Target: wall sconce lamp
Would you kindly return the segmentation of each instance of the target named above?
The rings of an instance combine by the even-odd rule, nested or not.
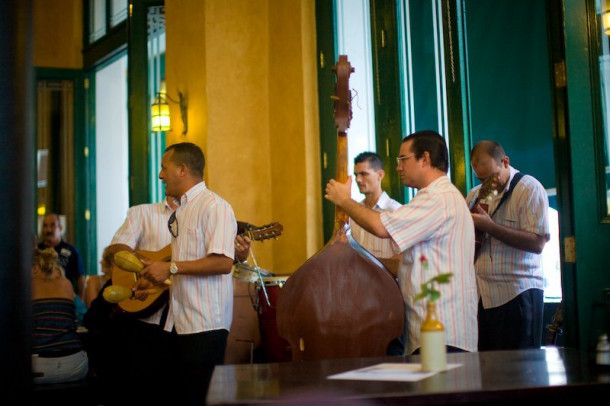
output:
[[[606,35],[610,35],[610,9],[608,9],[602,13],[602,28],[604,32]]]
[[[604,34],[609,35],[610,35],[610,10],[606,10],[602,15],[602,27],[604,31]]]
[[[599,2],[600,6],[600,10],[602,27],[603,32],[607,35],[610,35],[610,1],[608,0],[603,0]]]
[[[181,117],[183,124],[183,130],[182,135],[186,134],[188,129],[187,114],[187,103],[186,98],[182,93],[178,91],[179,100],[175,100],[166,93],[162,92],[159,92],[152,103],[151,108],[152,131],[169,131],[171,128],[168,100],[179,105],[180,107]]]

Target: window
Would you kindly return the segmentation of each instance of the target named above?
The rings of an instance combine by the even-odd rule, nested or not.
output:
[[[364,151],[375,151],[375,120],[373,107],[374,103],[373,96],[373,84],[370,15],[369,0],[336,0],[336,14],[337,48],[338,55],[348,55],[348,60],[354,69],[349,79],[349,83],[352,94],[352,118],[348,132],[348,175],[353,173],[355,156]],[[353,179],[352,186],[352,197],[358,201],[364,199]]]
[[[163,6],[148,7],[147,19],[148,21],[148,38],[147,42],[148,56],[148,82],[149,100],[148,105],[150,106],[159,92],[166,92],[165,83],[165,48],[166,44],[165,27],[165,10]],[[165,149],[165,132],[151,132],[149,141],[151,154],[149,163],[150,189],[152,200],[156,202],[163,200],[165,196],[162,181],[158,178],[158,174],[160,166],[161,158]]]
[[[121,23],[127,20],[128,14],[128,0],[88,0],[88,35],[89,45],[104,37],[112,28],[116,27]]]

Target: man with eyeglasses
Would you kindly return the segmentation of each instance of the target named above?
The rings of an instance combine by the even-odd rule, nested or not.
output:
[[[381,213],[359,204],[350,197],[351,176],[345,184],[331,179],[325,189],[325,198],[344,209],[350,218],[368,231],[381,238],[390,238],[398,247],[402,255],[398,273],[398,279],[406,305],[408,324],[407,355],[419,352],[421,326],[426,314],[426,305],[424,301],[415,301],[414,296],[421,290],[421,284],[441,273],[453,272],[451,283],[440,285],[441,295],[437,302],[438,317],[445,326],[445,343],[448,351],[477,351],[477,294],[473,263],[474,249],[474,225],[464,197],[448,178],[448,151],[444,139],[438,133],[426,130],[410,134],[402,140],[397,168],[403,185],[419,190],[412,200],[393,212],[385,211]],[[425,267],[422,260],[425,256],[430,267]]]
[[[467,203],[473,202],[485,183],[491,179],[497,180],[496,194],[490,194],[486,209],[476,203],[472,215],[475,227],[483,233],[479,254],[475,260],[475,267],[480,299],[478,307],[479,331],[479,351],[533,348],[539,348],[542,342],[544,294],[544,275],[541,264],[541,254],[550,236],[548,216],[548,196],[542,184],[530,175],[523,175],[510,165],[510,161],[501,145],[494,141],[484,140],[477,143],[471,151],[471,164],[476,177],[484,183],[473,188],[467,196]]]
[[[167,223],[171,234],[172,262],[146,261],[147,265],[141,272],[141,277],[135,285],[135,297],[143,300],[149,287],[171,279],[169,307],[165,330],[170,332],[171,343],[168,349],[172,351],[172,368],[168,371],[171,379],[177,387],[172,387],[172,391],[185,397],[185,403],[202,402],[205,398],[214,367],[223,363],[229,330],[232,322],[233,304],[233,284],[231,272],[234,260],[237,225],[232,207],[218,195],[207,189],[203,177],[205,161],[203,153],[197,145],[187,142],[169,145],[163,155],[159,177],[165,184],[166,195],[181,202]]]

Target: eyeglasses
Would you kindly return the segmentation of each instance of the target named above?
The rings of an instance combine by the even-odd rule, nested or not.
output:
[[[171,215],[168,221],[168,228],[171,234],[174,238],[178,238],[178,222],[176,216],[176,212],[174,211]]]
[[[397,165],[399,165],[401,164],[403,160],[407,160],[415,156],[415,154],[408,156],[400,156],[396,158]]]

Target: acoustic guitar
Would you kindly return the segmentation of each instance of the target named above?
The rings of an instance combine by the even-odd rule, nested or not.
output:
[[[169,297],[169,284],[160,284],[149,294],[145,300],[137,300],[129,298],[118,302],[118,306],[124,311],[136,317],[147,317],[158,311],[167,301]],[[238,221],[238,234],[249,237],[253,241],[262,241],[273,238],[277,238],[283,233],[283,227],[280,223],[276,222],[268,224],[258,227],[248,223]],[[125,287],[131,289],[139,277],[139,273],[124,270],[115,264],[113,268],[112,277],[112,284]],[[139,250],[133,251],[139,258],[143,258],[155,261],[162,261],[169,262],[171,259],[171,244],[158,251],[149,251]]]
[[[488,209],[488,204],[483,202],[487,201],[491,194],[497,194],[497,190],[499,183],[498,175],[494,175],[484,181],[479,189],[477,194],[469,205],[469,211],[474,212],[477,205],[480,205],[486,212]],[[475,263],[480,253],[480,249],[486,232],[475,228],[475,248],[474,261]]]

